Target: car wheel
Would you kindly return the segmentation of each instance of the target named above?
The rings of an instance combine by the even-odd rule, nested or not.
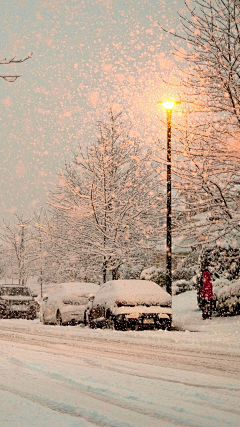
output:
[[[47,324],[44,314],[42,314],[42,321],[43,325],[47,325]]]
[[[91,329],[95,329],[96,327],[96,325],[93,321],[89,320],[89,326]]]
[[[84,314],[84,324],[86,327],[89,323],[89,317],[87,315],[87,311],[85,311]]]
[[[26,317],[30,320],[32,320],[36,319],[36,312],[33,312],[29,313],[30,314]]]
[[[127,325],[127,330],[132,330],[130,331],[138,330],[138,324],[137,324],[134,322],[129,321]]]
[[[62,317],[60,312],[58,309],[56,316],[56,324],[60,326],[62,325]]]
[[[167,330],[171,330],[171,323],[172,323],[170,319],[169,320],[165,320],[165,319],[161,321],[155,323],[156,328],[158,329]]]
[[[139,322],[135,324],[135,331],[142,331],[143,329],[143,323],[141,322]]]
[[[124,321],[119,321],[115,320],[115,329],[118,330],[126,331],[127,329],[127,323]]]

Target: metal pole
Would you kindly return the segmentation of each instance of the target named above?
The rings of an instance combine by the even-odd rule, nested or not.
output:
[[[171,126],[172,110],[166,110],[167,114],[167,227],[166,250],[166,272],[167,278],[166,291],[172,296],[172,220],[171,197]]]

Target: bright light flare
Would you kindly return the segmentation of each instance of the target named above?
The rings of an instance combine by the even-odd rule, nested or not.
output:
[[[175,107],[176,103],[173,101],[168,100],[166,101],[158,103],[161,104],[165,110],[171,110]]]
[[[18,78],[22,75],[12,75],[0,74],[0,77],[4,79],[5,81],[10,82],[15,82],[17,78]]]
[[[181,104],[181,101],[176,101],[172,99],[168,99],[170,100],[162,101],[158,102],[158,105],[164,106],[162,107],[166,110],[171,110],[169,111],[173,110],[176,105]]]

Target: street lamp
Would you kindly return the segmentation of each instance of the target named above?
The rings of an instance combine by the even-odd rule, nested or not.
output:
[[[167,230],[166,241],[166,277],[167,275],[166,291],[172,296],[172,219],[171,186],[171,127],[172,111],[175,106],[181,103],[178,101],[168,100],[163,102],[159,102],[158,104],[163,106],[166,111],[167,117],[167,219],[166,217],[167,222],[166,226]]]
[[[5,74],[0,74],[0,77],[4,79],[5,81],[10,82],[15,82],[17,78],[18,78],[22,75],[16,74],[9,74],[3,73]]]
[[[15,56],[8,58],[0,59],[0,65],[7,65],[13,63],[20,63],[24,62],[33,56],[33,52],[30,52],[28,56],[25,57],[20,59],[16,59],[16,56]],[[3,78],[5,81],[10,82],[15,82],[17,78],[21,77],[21,75],[19,74],[13,73],[15,74],[9,73],[0,73],[0,78]]]

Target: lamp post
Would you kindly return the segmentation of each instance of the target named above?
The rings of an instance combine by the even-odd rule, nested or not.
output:
[[[43,297],[43,266],[42,249],[42,240],[41,229],[43,228],[40,224],[36,222],[35,225],[38,229],[39,235],[39,243],[40,259],[41,263],[40,264],[40,292],[41,300]]]
[[[166,111],[167,117],[167,205],[166,228],[166,277],[167,275],[166,291],[172,296],[172,211],[171,188],[171,129],[172,111],[176,104],[180,104],[180,102],[169,100],[164,102],[160,102],[157,104],[161,104]]]
[[[33,52],[32,52],[27,56],[25,57],[20,59],[16,59],[16,56],[9,58],[0,59],[0,65],[6,65],[14,63],[20,63],[24,62],[33,56]],[[5,81],[10,82],[15,82],[17,78],[21,77],[21,75],[19,74],[13,73],[15,74],[9,73],[0,73],[0,78],[3,78]]]
[[[25,237],[24,233],[25,229],[25,225],[22,221],[19,225],[21,228],[21,232],[19,252],[19,284],[23,285],[27,284],[25,282]]]
[[[22,75],[16,74],[9,74],[3,73],[5,74],[0,74],[0,77],[4,79],[5,81],[10,82],[15,82],[17,78],[18,78]]]

